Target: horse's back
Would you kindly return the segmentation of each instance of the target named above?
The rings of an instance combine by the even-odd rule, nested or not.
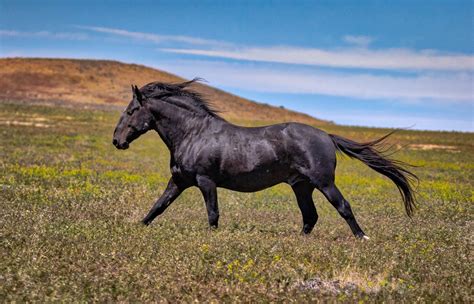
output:
[[[239,135],[224,135],[230,143],[227,144],[240,152],[255,154],[272,151],[280,162],[289,161],[293,162],[301,160],[305,161],[306,165],[313,162],[324,162],[326,163],[335,161],[335,147],[332,140],[326,132],[308,125],[300,123],[290,122],[254,128],[237,127],[230,132]]]

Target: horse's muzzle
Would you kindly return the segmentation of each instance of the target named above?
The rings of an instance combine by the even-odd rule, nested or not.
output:
[[[124,150],[129,148],[129,144],[128,142],[118,143],[120,142],[116,139],[113,139],[113,142],[112,142],[114,146],[118,149],[122,149]]]

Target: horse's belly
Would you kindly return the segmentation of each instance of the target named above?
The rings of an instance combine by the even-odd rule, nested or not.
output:
[[[227,176],[222,180],[218,184],[218,186],[224,188],[236,191],[245,192],[253,192],[262,190],[280,183],[288,181],[289,174],[288,170],[280,170],[264,169],[246,173],[242,173],[231,176]]]

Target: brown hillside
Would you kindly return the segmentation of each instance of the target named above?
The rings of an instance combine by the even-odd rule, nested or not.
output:
[[[140,86],[153,81],[168,82],[182,82],[184,79],[162,71],[135,64],[126,64],[114,61],[94,60],[53,59],[6,58],[0,60],[0,98],[10,100],[58,100],[76,103],[115,104],[126,104],[131,98],[130,84],[136,84]],[[220,110],[225,118],[243,120],[272,121],[294,121],[321,125],[329,122],[316,119],[308,115],[251,101],[202,84],[195,84],[194,89],[200,92]]]

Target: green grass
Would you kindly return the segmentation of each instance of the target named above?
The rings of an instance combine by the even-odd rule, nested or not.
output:
[[[142,227],[139,222],[163,190],[169,177],[169,153],[156,134],[149,133],[133,143],[128,151],[117,151],[110,143],[119,112],[0,103],[1,161],[1,202],[0,301],[32,302],[71,301],[180,301],[309,302],[331,300],[374,302],[474,302],[472,290],[473,266],[472,262],[474,153],[474,134],[403,131],[393,136],[391,141],[400,145],[425,144],[449,146],[453,149],[416,150],[404,149],[396,155],[399,159],[421,166],[414,169],[422,181],[418,187],[419,207],[413,219],[406,218],[397,189],[387,180],[356,161],[340,157],[337,172],[337,185],[351,203],[359,222],[371,239],[368,243],[356,240],[345,223],[318,192],[313,193],[320,219],[313,233],[306,237],[300,236],[301,217],[289,186],[280,185],[258,193],[246,194],[219,189],[221,216],[220,227],[216,232],[208,229],[206,211],[199,191],[190,188],[160,217],[149,227]],[[356,285],[354,292],[338,293],[300,289],[297,284],[313,278]],[[359,140],[368,140],[384,134],[388,130],[327,126],[326,131]]]

